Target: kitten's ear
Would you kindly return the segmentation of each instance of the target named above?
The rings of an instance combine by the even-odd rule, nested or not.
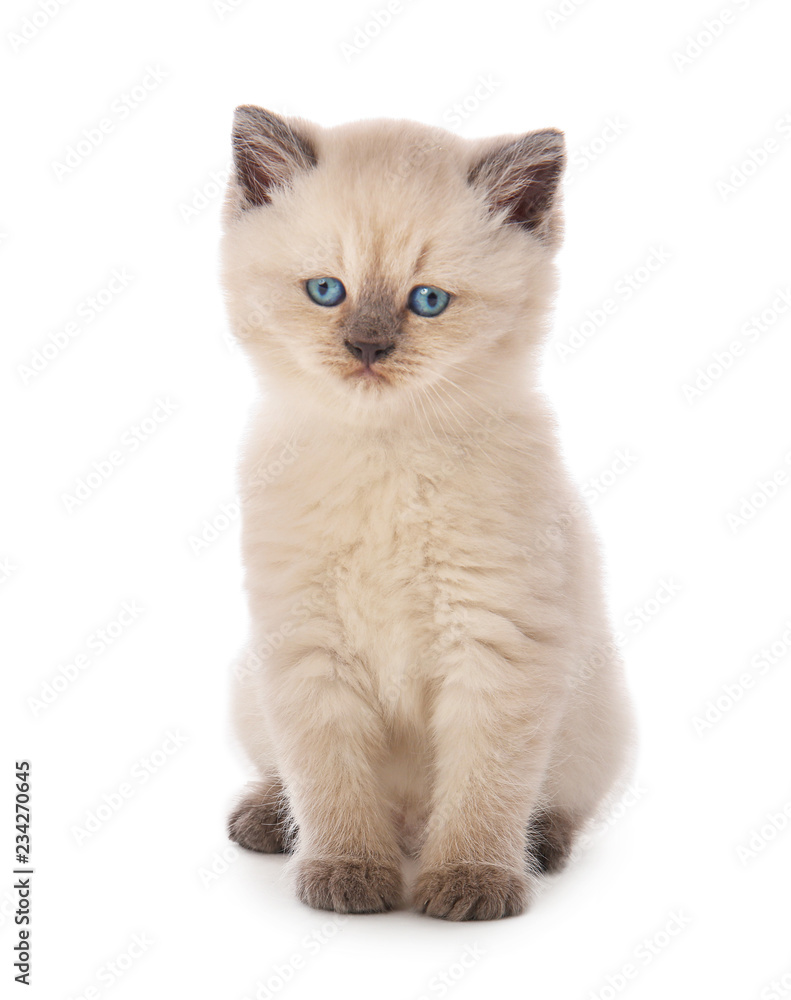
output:
[[[564,134],[554,128],[529,133],[517,139],[487,150],[470,169],[468,179],[470,183],[485,190],[487,199],[492,209],[506,211],[507,221],[515,223],[552,243],[558,237],[559,221],[553,211],[557,198],[559,184],[566,162]]]
[[[287,186],[295,172],[314,167],[317,161],[315,150],[309,137],[278,116],[261,108],[247,105],[236,108],[233,125],[233,155],[237,181],[245,209],[269,203],[273,187]]]

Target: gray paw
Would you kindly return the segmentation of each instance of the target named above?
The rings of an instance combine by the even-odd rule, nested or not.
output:
[[[422,872],[419,876],[415,888],[415,904],[418,910],[431,916],[454,920],[490,920],[520,914],[528,903],[529,881],[526,872],[479,863],[455,862]]]
[[[294,837],[288,808],[282,786],[279,782],[268,783],[260,783],[245,796],[229,816],[228,829],[230,839],[249,850],[267,853],[281,853],[290,851]]]
[[[392,909],[400,903],[402,883],[400,867],[395,865],[368,858],[340,858],[299,859],[296,863],[296,889],[298,897],[306,904],[319,909],[333,910],[342,913],[374,913]]]

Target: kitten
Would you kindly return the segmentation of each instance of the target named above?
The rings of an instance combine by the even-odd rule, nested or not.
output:
[[[243,551],[252,623],[250,645],[236,666],[235,710],[239,737],[261,777],[230,817],[230,837],[252,851],[292,851],[296,892],[309,905],[347,913],[389,910],[402,900],[402,853],[419,858],[413,905],[434,917],[486,920],[522,912],[540,874],[560,869],[577,835],[624,771],[632,716],[602,598],[598,554],[585,510],[559,459],[553,419],[532,381],[556,281],[553,259],[561,229],[558,188],[564,165],[564,140],[555,130],[476,141],[407,121],[363,121],[329,129],[248,106],[237,109],[233,132],[234,171],[224,211],[223,270],[230,320],[265,390],[242,461]]]

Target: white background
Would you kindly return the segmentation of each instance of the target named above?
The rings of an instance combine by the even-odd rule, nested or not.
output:
[[[424,997],[663,998],[773,999],[791,993],[791,870],[789,502],[791,495],[789,197],[791,122],[788,63],[789,11],[785,0],[697,0],[455,4],[447,0],[400,0],[381,31],[371,17],[386,1],[295,4],[71,0],[50,17],[32,0],[3,5],[2,297],[4,362],[0,374],[3,437],[0,613],[4,622],[3,790],[0,837],[0,980],[4,995],[62,998]],[[330,125],[361,117],[407,117],[481,137],[554,125],[566,130],[570,153],[566,239],[554,335],[547,347],[543,378],[559,414],[569,463],[591,499],[607,555],[609,594],[640,718],[641,752],[630,793],[564,875],[551,880],[526,916],[496,923],[452,925],[409,912],[339,919],[296,902],[281,858],[239,852],[225,840],[225,813],[249,774],[228,726],[228,666],[246,631],[234,495],[234,464],[254,386],[241,355],[229,344],[217,274],[220,194],[216,178],[227,167],[232,108],[247,101]],[[33,989],[13,984],[13,762],[33,761]],[[118,462],[76,505],[64,499],[115,451]],[[100,145],[82,142],[106,125]]]

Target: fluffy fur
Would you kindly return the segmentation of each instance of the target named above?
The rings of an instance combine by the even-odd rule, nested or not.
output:
[[[613,787],[626,762],[632,721],[601,593],[599,558],[585,509],[559,458],[553,419],[532,378],[556,283],[553,256],[562,230],[557,186],[563,167],[563,136],[553,130],[481,141],[405,121],[365,121],[329,129],[248,107],[238,109],[234,129],[235,172],[226,203],[222,268],[232,329],[244,346],[264,391],[247,438],[241,469],[244,559],[251,620],[250,644],[235,666],[237,733],[261,776],[231,816],[231,836],[247,848],[291,851],[297,893],[308,904],[349,913],[390,909],[402,900],[401,852],[416,855],[420,864],[412,902],[423,912],[452,919],[493,918],[521,912],[541,871],[559,868],[579,831]],[[432,319],[406,309],[408,292],[421,283],[440,287],[453,295],[447,311]],[[305,294],[307,278],[338,277],[348,290],[345,302],[323,309]],[[343,342],[385,336],[397,346],[369,372]]]

